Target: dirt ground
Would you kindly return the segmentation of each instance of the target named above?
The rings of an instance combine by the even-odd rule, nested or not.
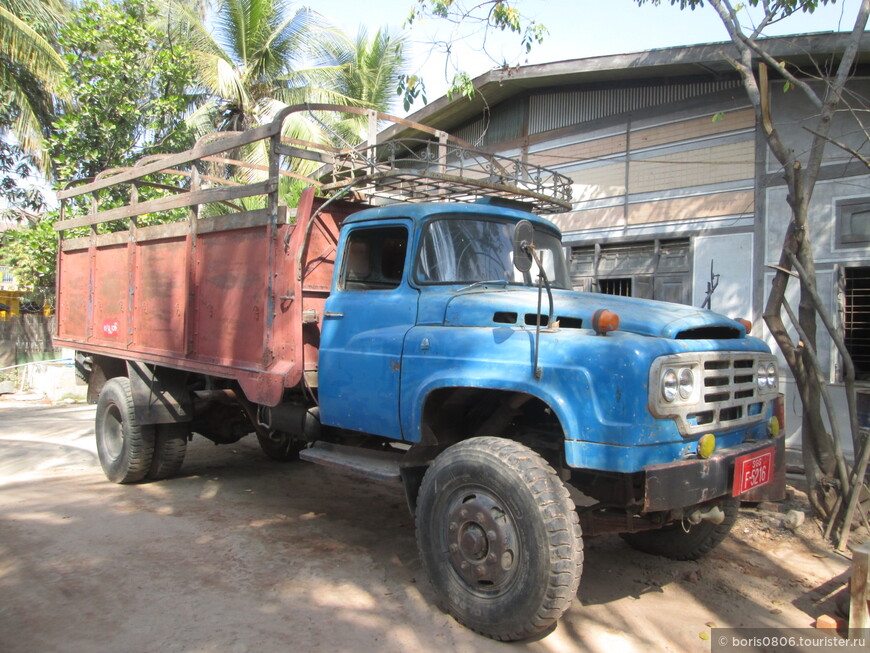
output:
[[[834,606],[825,597],[844,583],[849,561],[830,552],[820,541],[817,527],[810,519],[794,533],[774,525],[753,509],[745,509],[730,538],[702,562],[675,562],[635,552],[613,536],[586,540],[586,561],[577,601],[550,635],[529,643],[508,645],[493,642],[464,629],[436,608],[417,559],[413,528],[401,489],[369,483],[303,462],[280,464],[265,459],[253,437],[223,448],[197,437],[191,444],[181,478],[125,487],[106,482],[96,458],[90,405],[53,406],[0,400],[0,652],[208,652],[219,653],[289,651],[579,651],[615,653],[619,651],[710,651],[710,627],[807,627]]]

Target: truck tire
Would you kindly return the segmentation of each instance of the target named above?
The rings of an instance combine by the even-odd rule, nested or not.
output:
[[[100,393],[96,408],[95,429],[98,455],[102,469],[109,480],[116,483],[130,483],[142,480],[150,469],[154,448],[154,427],[141,425],[137,423],[129,378],[123,377],[115,377],[106,382]]]
[[[299,459],[299,453],[304,447],[306,443],[305,440],[293,437],[285,432],[276,432],[271,433],[271,437],[257,433],[257,438],[263,452],[271,459],[280,462],[287,462],[294,461]]]
[[[478,437],[455,444],[439,455],[424,476],[419,493],[416,514],[417,540],[422,563],[436,594],[440,606],[462,624],[492,639],[511,641],[527,639],[550,629],[570,605],[576,594],[582,569],[583,556],[581,532],[574,504],[554,470],[534,451],[516,442],[494,437]]]
[[[150,468],[146,476],[148,480],[157,480],[170,478],[178,474],[182,466],[190,433],[190,425],[186,423],[171,423],[155,425],[155,442],[154,451]]]
[[[740,502],[738,498],[732,498],[721,503],[720,507],[725,514],[725,520],[720,524],[705,521],[685,528],[682,522],[674,522],[660,529],[631,533],[624,533],[620,535],[629,546],[641,552],[682,561],[699,559],[714,549],[729,533],[738,515]]]

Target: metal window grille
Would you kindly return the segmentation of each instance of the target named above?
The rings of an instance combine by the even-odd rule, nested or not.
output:
[[[859,378],[870,379],[870,267],[845,268],[844,307],[844,317],[843,324],[844,328],[845,344],[852,357]]]
[[[632,296],[632,278],[608,278],[608,279],[599,279],[599,289],[601,293],[628,297]]]

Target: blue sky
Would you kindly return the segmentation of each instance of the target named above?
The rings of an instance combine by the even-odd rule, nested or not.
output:
[[[634,0],[518,0],[517,5],[526,16],[544,24],[550,31],[546,41],[526,56],[521,56],[517,38],[497,34],[491,38],[487,50],[498,58],[504,57],[510,64],[537,63],[727,40],[727,33],[715,12],[709,6],[693,11],[682,11],[669,5],[638,7]],[[415,0],[322,0],[309,2],[310,6],[350,33],[355,33],[359,25],[366,25],[370,32],[385,24],[399,31]],[[445,55],[432,49],[431,42],[449,36],[449,26],[442,22],[431,21],[412,27],[409,48],[411,72],[422,74],[426,82],[430,102],[445,92]],[[832,6],[824,7],[813,14],[793,16],[766,32],[775,35],[821,31],[851,30],[859,0],[840,0]],[[479,50],[481,40],[479,32],[458,48],[458,61],[473,77],[495,66],[494,62]]]

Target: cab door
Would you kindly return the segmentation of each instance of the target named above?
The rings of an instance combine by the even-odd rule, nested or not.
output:
[[[398,439],[402,438],[399,415],[399,393],[403,344],[407,333],[415,324],[419,292],[409,286],[405,278],[409,268],[411,223],[408,219],[351,226],[342,236],[340,250],[343,254],[340,269],[324,308],[319,356],[318,389],[322,424]]]

